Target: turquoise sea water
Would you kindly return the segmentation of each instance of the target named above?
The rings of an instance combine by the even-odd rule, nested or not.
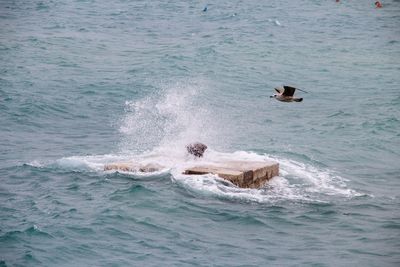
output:
[[[398,266],[400,260],[400,1],[383,1],[383,9],[376,9],[371,1],[243,1],[129,1],[67,0],[63,1],[1,0],[0,8],[0,266]],[[209,146],[203,161],[224,158],[240,160],[278,160],[282,173],[262,189],[241,189],[222,182],[212,175],[189,177],[180,174],[182,168],[194,160],[185,155],[184,144],[199,140]],[[167,167],[162,171],[149,175],[103,171],[104,164],[126,160],[158,163]],[[283,84],[298,86],[309,93],[295,92],[305,100],[301,103],[282,103],[269,98],[274,88]],[[208,12],[201,12],[207,3]]]

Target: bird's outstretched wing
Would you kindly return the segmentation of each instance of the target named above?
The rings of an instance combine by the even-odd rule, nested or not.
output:
[[[286,96],[293,96],[296,89],[295,87],[288,86],[284,86],[283,85],[284,89],[283,95]]]

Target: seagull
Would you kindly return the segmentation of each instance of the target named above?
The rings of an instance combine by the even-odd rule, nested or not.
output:
[[[304,99],[302,98],[297,98],[293,97],[296,88],[291,86],[282,86],[284,87],[275,88],[278,94],[273,94],[275,95],[270,96],[270,98],[274,98],[280,101],[285,102],[300,102]],[[306,92],[302,90],[297,88],[299,90],[304,92]]]

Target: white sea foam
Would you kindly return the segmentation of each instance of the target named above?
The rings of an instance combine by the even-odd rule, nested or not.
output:
[[[314,166],[310,164],[307,164],[288,159],[282,158],[275,158],[275,160],[279,162],[281,167],[281,172],[283,176],[287,177],[294,183],[298,183],[306,192],[323,194],[330,195],[340,195],[350,197],[363,195],[354,190],[347,188],[346,182],[349,181],[332,171],[328,169],[322,169]]]
[[[40,168],[45,166],[47,165],[43,162],[38,161],[40,160],[34,160],[28,163],[25,163],[28,165],[33,167]]]
[[[268,22],[272,22],[277,26],[282,26],[282,25],[277,19],[273,19],[275,20],[268,18],[270,19],[267,19]]]
[[[196,159],[186,154],[184,147],[172,152],[164,147],[159,147],[152,151],[133,156],[129,154],[121,155],[76,156],[63,158],[56,161],[57,165],[66,169],[86,171],[103,172],[105,164],[116,162],[133,162],[144,165],[150,163],[157,163],[164,167],[161,171],[152,173],[130,172],[120,172],[130,175],[146,177],[170,174],[172,180],[186,189],[202,195],[211,195],[224,198],[265,203],[272,203],[282,201],[323,202],[332,197],[349,198],[362,195],[347,187],[345,179],[331,171],[318,168],[312,165],[288,159],[242,151],[231,153],[224,153],[216,151],[211,148],[206,151],[204,158]],[[253,161],[263,161],[274,160],[280,163],[280,176],[274,178],[262,189],[246,189],[240,188],[214,175],[186,175],[182,174],[185,168],[198,164],[214,164],[219,161],[228,160]],[[105,171],[108,173],[116,171]]]

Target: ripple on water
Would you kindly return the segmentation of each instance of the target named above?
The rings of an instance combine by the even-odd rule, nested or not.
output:
[[[398,213],[399,105],[398,25],[400,1],[387,0],[381,10],[363,1],[265,1],[215,1],[203,12],[204,5],[195,1],[79,1],[0,1],[0,21],[3,37],[0,46],[0,195],[2,222],[0,233],[0,265],[19,266],[97,265],[128,266],[134,262],[144,266],[233,265],[316,265],[352,265],[395,266],[399,262]],[[183,156],[185,143],[199,140],[210,146],[205,161],[220,157],[239,160],[278,160],[282,172],[262,189],[241,189],[213,175],[183,176],[182,171],[191,160]],[[159,162],[168,167],[161,172],[143,176],[134,172],[104,172],[104,164],[137,159],[140,163]],[[295,84],[309,91],[303,103],[287,104],[268,99],[274,87],[283,83]]]

